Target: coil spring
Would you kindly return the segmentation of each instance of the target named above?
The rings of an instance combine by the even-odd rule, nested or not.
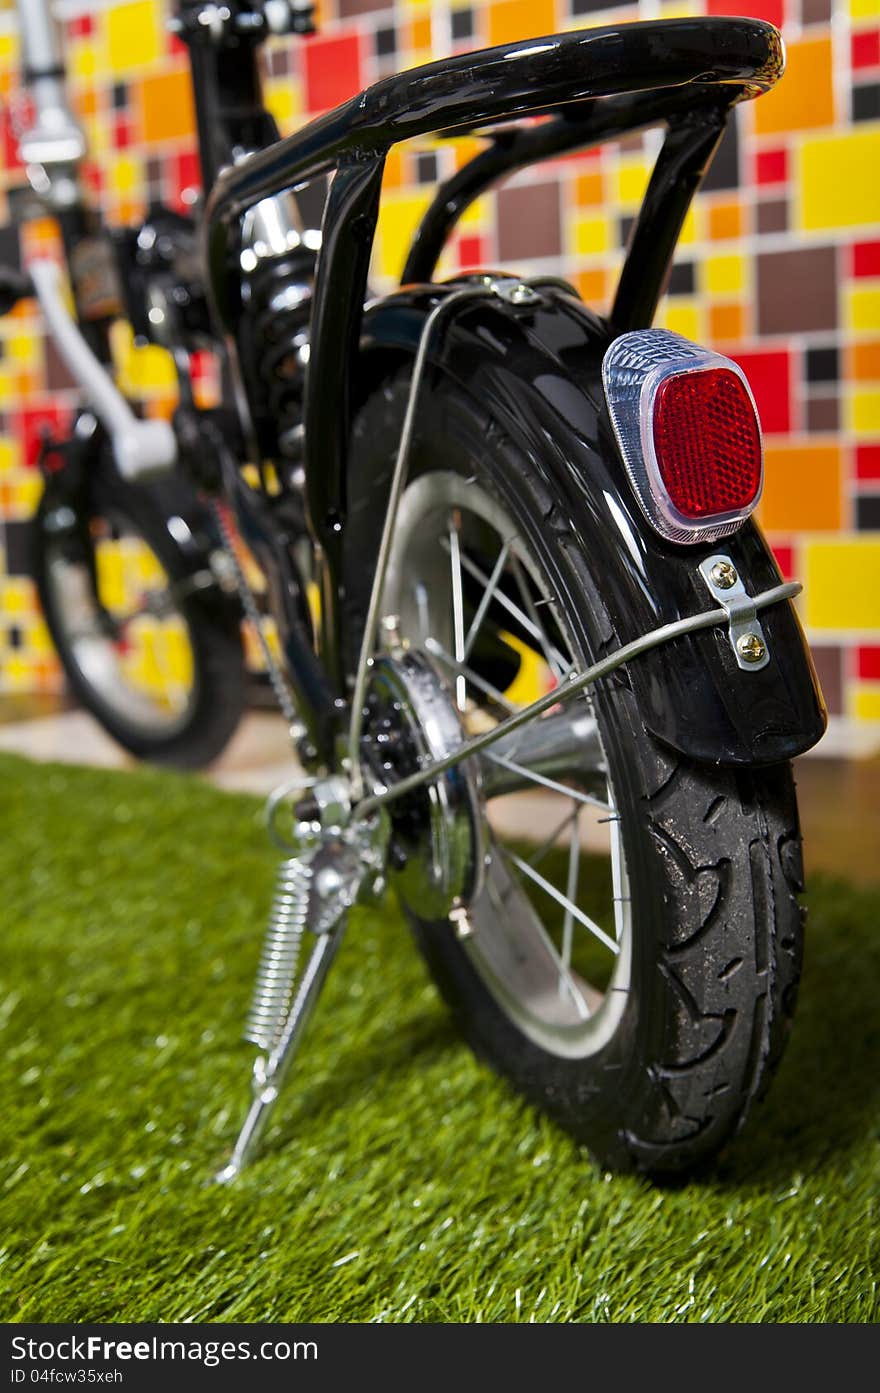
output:
[[[308,915],[311,866],[297,856],[283,861],[280,865],[244,1037],[266,1051],[271,1051],[279,1039],[290,1008],[302,941]]]
[[[289,254],[261,259],[245,281],[249,311],[242,324],[243,365],[261,446],[269,457],[284,449],[284,442],[291,439],[301,422],[305,356],[302,351],[308,342],[316,253],[300,246]]]

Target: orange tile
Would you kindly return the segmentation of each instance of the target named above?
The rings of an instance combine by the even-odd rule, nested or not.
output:
[[[409,47],[414,50],[431,49],[432,39],[431,20],[429,16],[424,16],[413,20],[410,27]]]
[[[841,463],[840,448],[836,445],[820,445],[783,444],[766,446],[764,491],[759,508],[759,516],[763,526],[769,531],[833,531],[840,528],[842,520],[841,495]]]
[[[191,82],[188,70],[178,69],[142,79],[140,94],[140,102],[143,136],[147,142],[190,138],[195,132],[195,118]]]
[[[737,238],[743,235],[743,211],[741,205],[735,201],[716,204],[708,209],[708,229],[710,238],[719,240]]]
[[[403,163],[403,151],[399,144],[391,147],[387,156],[383,176],[383,190],[395,189],[399,188],[404,184]]]
[[[489,45],[512,43],[519,40],[548,35],[557,31],[555,0],[497,0],[489,6]]]
[[[608,274],[602,269],[585,271],[576,274],[572,279],[582,298],[588,304],[593,305],[605,303],[608,297]]]
[[[97,110],[97,94],[95,90],[91,88],[86,88],[80,90],[76,95],[74,101],[75,108],[81,117],[86,118],[94,115]]]
[[[598,205],[604,203],[605,193],[603,176],[599,173],[581,174],[576,181],[576,202],[580,207]]]
[[[848,373],[848,377],[861,381],[880,381],[880,340],[852,344],[850,351],[850,363]]]
[[[739,304],[718,304],[709,307],[709,336],[712,343],[737,342],[743,339],[745,332],[745,318],[743,306]]]
[[[834,113],[832,78],[832,52],[830,36],[789,41],[786,46],[787,60],[785,76],[773,91],[756,102],[754,109],[755,131],[761,135],[821,127],[833,123]]]

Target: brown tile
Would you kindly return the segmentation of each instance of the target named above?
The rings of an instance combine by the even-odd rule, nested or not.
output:
[[[831,21],[833,0],[803,0],[802,7],[802,21],[804,25],[827,23]]]
[[[832,646],[818,646],[811,643],[811,652],[828,710],[831,715],[843,714],[842,649]]]
[[[392,8],[394,0],[338,0],[338,12],[340,20]]]
[[[760,254],[757,259],[758,335],[830,329],[837,328],[837,294],[836,251],[834,247],[811,248]]]
[[[808,399],[806,408],[807,424],[808,431],[812,433],[837,432],[839,428],[839,402],[837,394],[833,392],[814,395]]]
[[[65,362],[61,357],[52,338],[47,336],[44,342],[45,356],[46,384],[50,392],[70,390],[78,385],[72,376]]]
[[[501,261],[517,261],[542,257],[555,257],[561,254],[560,189],[556,180],[539,184],[526,185],[500,190],[497,201],[498,251]]]
[[[756,209],[756,226],[758,234],[770,234],[787,231],[788,227],[788,202],[784,199],[757,202]]]

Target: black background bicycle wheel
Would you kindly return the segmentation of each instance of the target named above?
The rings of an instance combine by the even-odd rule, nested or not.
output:
[[[55,503],[44,493],[32,527],[32,569],[44,615],[73,696],[86,707],[117,742],[140,759],[181,768],[198,768],[218,757],[235,730],[244,707],[246,678],[238,606],[214,587],[203,591],[190,583],[197,565],[179,550],[166,526],[166,512],[154,487],[129,484],[104,467],[90,484],[86,500],[79,498],[80,527],[59,532],[51,516]],[[192,684],[180,711],[165,720],[140,719],[137,710],[126,711],[125,692],[117,699],[93,679],[80,659],[53,569],[58,562],[86,567],[88,546],[82,539],[94,528],[124,529],[150,551],[168,576],[175,611],[184,627],[192,658]]]
[[[632,901],[632,960],[626,1005],[610,1038],[579,1058],[563,1057],[535,1043],[497,999],[470,946],[457,940],[447,921],[428,922],[409,912],[417,941],[463,1032],[475,1050],[586,1145],[604,1166],[672,1176],[712,1158],[737,1130],[780,1059],[791,1021],[801,964],[802,940],[800,836],[790,767],[738,771],[699,765],[660,746],[646,731],[625,674],[617,674],[595,688],[594,706],[618,802]],[[561,507],[548,477],[517,449],[513,432],[448,380],[437,378],[421,394],[409,475],[414,478],[451,470],[498,500],[529,547],[586,663],[615,637],[602,601],[602,577],[591,572],[589,546],[574,546],[570,511]],[[397,448],[409,381],[401,377],[379,388],[361,410],[353,436],[350,481],[350,555],[358,560],[345,577],[356,626],[368,598],[368,557],[375,554],[384,494]],[[589,535],[587,517],[577,518],[578,532]]]

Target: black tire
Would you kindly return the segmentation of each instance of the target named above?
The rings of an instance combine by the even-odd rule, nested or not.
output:
[[[191,584],[194,562],[182,554],[169,534],[162,511],[146,487],[129,484],[107,469],[91,484],[88,500],[78,504],[82,511],[77,527],[59,534],[50,515],[55,505],[45,493],[33,521],[31,554],[33,574],[45,620],[72,693],[118,743],[137,758],[160,765],[186,769],[201,768],[217,758],[236,729],[245,703],[246,673],[237,607],[215,590],[202,590]],[[127,712],[125,692],[120,686],[119,700],[92,678],[80,660],[64,604],[63,587],[52,568],[60,563],[82,573],[88,566],[89,537],[98,529],[131,536],[152,553],[169,580],[176,619],[182,622],[191,655],[191,682],[178,710],[166,719],[139,719],[136,707]],[[98,586],[98,606],[105,602]]]
[[[737,1132],[780,1058],[791,1023],[802,959],[801,846],[790,766],[741,771],[697,765],[658,745],[643,726],[633,693],[623,673],[598,685],[592,699],[619,811],[631,897],[632,962],[625,1006],[609,1039],[582,1058],[563,1057],[531,1039],[488,987],[472,945],[458,941],[447,921],[429,922],[408,910],[416,941],[472,1049],[588,1147],[603,1167],[674,1177],[707,1163]],[[452,470],[498,499],[541,567],[548,592],[564,612],[582,663],[618,642],[602,602],[602,578],[591,571],[589,549],[574,545],[570,511],[562,508],[549,476],[535,470],[508,427],[447,379],[433,378],[421,394],[409,476]],[[352,555],[358,558],[347,579],[354,613],[362,613],[367,593],[364,559],[375,552],[381,508],[400,434],[409,381],[400,377],[378,389],[357,418],[351,451]],[[586,513],[576,525],[588,536]]]

